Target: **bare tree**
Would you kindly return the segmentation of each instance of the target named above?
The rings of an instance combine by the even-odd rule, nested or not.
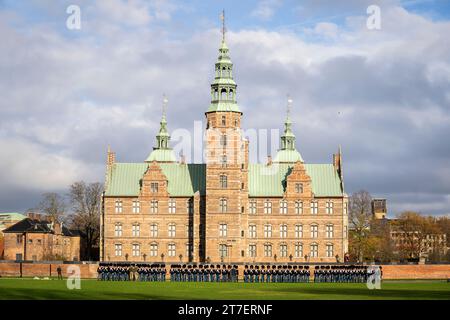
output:
[[[360,191],[353,193],[349,199],[349,222],[351,231],[350,236],[351,234],[350,242],[353,253],[358,261],[362,261],[365,251],[367,251],[368,241],[368,236],[370,232],[370,224],[372,220],[371,204],[372,198],[368,192],[364,190],[360,190]]]
[[[38,206],[38,210],[46,214],[51,220],[60,222],[66,211],[67,205],[65,201],[64,197],[56,193],[44,193],[42,196],[43,198]]]
[[[89,260],[93,260],[93,247],[98,244],[100,233],[100,221],[101,201],[101,197],[103,190],[103,185],[100,183],[93,183],[87,184],[83,181],[73,183],[70,187],[70,194],[69,192],[72,207],[71,222],[73,227],[81,231],[85,237],[86,247],[86,255]]]

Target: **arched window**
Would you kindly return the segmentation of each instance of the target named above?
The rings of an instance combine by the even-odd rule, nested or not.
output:
[[[233,100],[233,93],[234,95],[233,90],[230,90],[228,95],[228,99],[231,100]]]
[[[214,100],[218,100],[219,96],[217,88],[214,92]]]

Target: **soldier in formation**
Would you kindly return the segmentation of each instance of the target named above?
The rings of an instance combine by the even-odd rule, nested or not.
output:
[[[201,265],[185,265],[171,265],[169,273],[170,273],[170,280],[176,282],[238,282],[238,268],[235,264],[234,266],[228,265],[215,265],[211,264]]]
[[[325,266],[316,266],[314,272],[314,281],[319,283],[324,282],[332,282],[355,283],[363,283],[367,282],[368,278],[373,274],[373,271],[369,270],[367,266],[359,266],[355,265],[345,266]]]
[[[164,264],[141,264],[119,263],[100,263],[97,271],[98,275],[97,279],[101,281],[165,281],[166,269]]]
[[[244,265],[244,282],[248,283],[271,282],[277,283],[284,282],[288,282],[292,283],[297,282],[309,282],[310,275],[309,266],[285,265]]]

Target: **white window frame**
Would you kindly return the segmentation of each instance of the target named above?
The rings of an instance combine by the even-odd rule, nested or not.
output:
[[[280,206],[279,210],[280,214],[287,214],[288,212],[288,201],[286,200],[281,200],[280,202]]]
[[[149,253],[150,257],[157,257],[158,255],[158,244],[156,243],[151,243],[150,245],[150,249]]]
[[[115,213],[122,213],[123,211],[123,202],[120,200],[116,200],[115,203]]]
[[[267,214],[271,214],[272,212],[272,202],[269,200],[265,200],[264,203],[264,213]]]
[[[310,237],[316,239],[314,238],[318,238],[319,228],[320,227],[316,224],[311,224],[310,227]]]
[[[311,213],[312,214],[316,214],[314,215],[318,214],[318,201],[311,201],[310,205]]]
[[[280,244],[279,248],[280,256],[281,257],[287,257],[288,249],[288,248],[287,244]]]
[[[168,209],[170,214],[175,214],[176,212],[176,200],[174,199],[169,199],[168,204]]]
[[[257,202],[256,200],[252,200],[250,201],[249,202],[249,214],[256,214],[257,212]]]
[[[122,244],[115,244],[115,256],[117,257],[122,256]]]
[[[326,227],[326,238],[333,238],[334,236],[334,225],[332,224],[327,224]]]
[[[272,225],[270,224],[265,224],[264,227],[264,237],[267,238],[271,238],[272,236]]]
[[[168,226],[168,237],[173,238],[177,237],[176,236],[176,224],[174,223],[170,223]]]
[[[333,214],[333,206],[334,206],[332,201],[327,201],[326,204],[326,213],[329,214]]]
[[[249,228],[248,235],[249,233],[249,238],[256,238],[257,236],[257,226],[255,224],[251,224],[250,226],[249,224]]]
[[[135,237],[139,237],[140,235],[140,225],[136,223],[132,225],[132,236]]]
[[[287,224],[281,224],[280,227],[280,231],[279,229],[280,234],[280,238],[287,238],[288,232],[288,228]]]
[[[222,198],[219,200],[219,204],[220,212],[222,213],[226,213],[227,211],[227,200],[226,198]]]
[[[219,237],[227,237],[227,224],[223,223],[219,224]]]
[[[314,258],[318,257],[318,252],[319,248],[317,247],[319,247],[317,243],[312,243],[310,246],[310,257]]]
[[[155,238],[159,237],[158,236],[158,224],[154,223],[152,224],[150,224],[150,237]]]
[[[248,251],[249,253],[249,257],[255,258],[256,256],[257,258],[257,245],[255,244],[250,244],[249,247]]]
[[[334,245],[332,244],[326,244],[326,257],[330,258],[334,257]]]
[[[267,257],[272,257],[273,251],[272,244],[264,244],[264,256]]]
[[[150,203],[150,213],[158,213],[158,209],[159,205],[158,200],[151,200]]]
[[[174,243],[169,243],[168,246],[168,256],[171,257],[175,257],[176,255],[176,244]]]
[[[122,225],[121,223],[117,223],[116,225],[115,223],[115,236],[117,237],[121,237],[122,235]]]
[[[295,243],[294,248],[294,256],[297,258],[302,258],[303,256],[303,244],[301,243]]]
[[[295,227],[295,238],[303,238],[303,225],[301,224],[296,224]]]
[[[132,244],[132,256],[135,257],[140,257],[140,244]]]
[[[133,200],[132,203],[132,213],[140,213],[140,201],[138,200]]]
[[[298,200],[296,201],[295,202],[295,213],[298,214],[303,214],[303,202]]]

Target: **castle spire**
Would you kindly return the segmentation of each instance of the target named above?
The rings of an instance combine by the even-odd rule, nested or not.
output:
[[[225,11],[223,11],[220,16],[222,23],[222,40],[219,49],[219,55],[215,67],[215,78],[211,85],[211,104],[207,111],[208,112],[241,112],[237,104],[236,97],[236,92],[237,86],[233,78],[233,64],[229,55],[229,50],[225,40],[226,29],[225,24]]]
[[[175,162],[176,160],[173,150],[169,147],[170,135],[167,129],[166,111],[167,111],[168,98],[164,94],[163,96],[162,111],[162,115],[160,123],[160,128],[158,133],[156,136],[156,145],[153,150],[148,157],[146,161],[149,162],[153,161],[168,162]]]
[[[281,142],[281,147],[276,156],[273,162],[284,163],[294,163],[298,161],[304,162],[301,155],[297,150],[295,144],[296,137],[292,130],[292,122],[290,116],[292,109],[293,101],[289,94],[287,98],[286,119],[284,125],[284,130],[283,134],[280,138]]]

